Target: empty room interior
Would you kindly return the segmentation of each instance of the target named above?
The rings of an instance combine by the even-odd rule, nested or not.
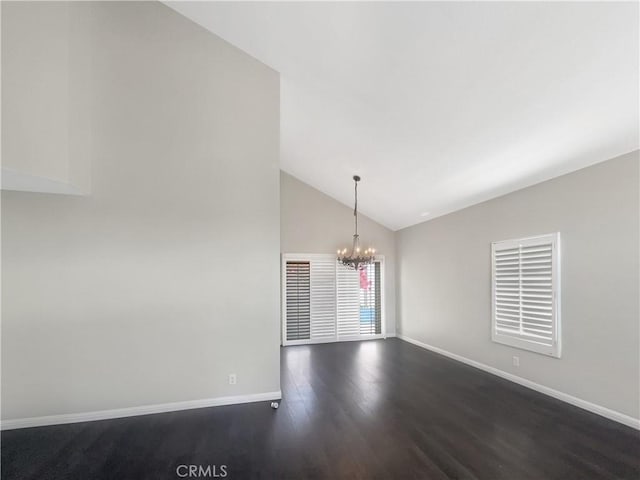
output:
[[[3,480],[286,479],[553,480],[640,479],[640,5],[639,1],[501,2],[1,1],[1,476]]]

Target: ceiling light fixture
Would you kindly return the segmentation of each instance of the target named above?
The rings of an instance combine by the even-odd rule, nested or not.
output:
[[[374,262],[375,258],[375,249],[371,248],[362,251],[360,245],[360,241],[358,233],[357,193],[358,183],[361,179],[359,176],[355,175],[353,179],[355,183],[355,205],[354,210],[355,228],[355,232],[353,236],[353,240],[351,252],[347,255],[347,248],[337,251],[337,259],[342,265],[355,270],[360,270],[365,266]]]

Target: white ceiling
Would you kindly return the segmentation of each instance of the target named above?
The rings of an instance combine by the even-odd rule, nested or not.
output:
[[[468,206],[639,148],[639,3],[469,2],[392,3],[167,2],[173,8],[281,73],[281,169],[344,203],[352,205],[352,174],[362,175],[359,204],[364,214],[395,230]]]

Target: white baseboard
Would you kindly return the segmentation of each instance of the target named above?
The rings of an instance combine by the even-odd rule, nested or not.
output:
[[[640,419],[635,418],[625,414],[590,402],[559,391],[487,365],[447,351],[442,349],[416,340],[405,336],[399,333],[396,337],[420,347],[434,352],[479,369],[539,392],[612,420],[636,429],[640,430]]]
[[[119,418],[168,412],[209,407],[265,401],[279,400],[283,397],[280,391],[244,395],[220,397],[205,399],[123,408],[88,412],[5,420],[1,421],[1,429],[4,430],[83,422]]]

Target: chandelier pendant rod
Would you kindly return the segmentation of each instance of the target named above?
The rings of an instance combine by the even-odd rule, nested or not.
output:
[[[354,215],[355,231],[353,244],[352,249],[352,254],[356,254],[356,250],[358,246],[359,241],[358,230],[358,183],[361,178],[357,175],[353,177],[355,186],[354,187],[354,195],[355,199],[354,206]]]

